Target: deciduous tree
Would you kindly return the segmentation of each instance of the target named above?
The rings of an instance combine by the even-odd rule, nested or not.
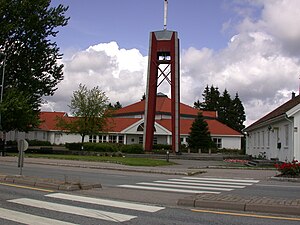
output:
[[[3,114],[9,111],[16,112],[21,108],[10,109],[1,107],[4,111],[1,112],[3,116],[2,125],[5,130],[12,129],[25,130],[37,124],[39,107],[43,96],[53,95],[56,89],[56,85],[63,79],[63,65],[57,61],[63,56],[59,52],[59,48],[54,40],[58,32],[56,28],[67,25],[68,19],[65,15],[67,8],[62,5],[55,7],[50,6],[51,0],[0,0],[0,51],[6,55],[5,79],[4,88],[4,96],[13,93],[16,98],[21,99],[23,94],[27,107],[22,109],[28,113],[21,115],[24,119],[22,123],[12,123],[4,120],[8,115]],[[3,104],[12,107],[24,107],[25,105],[12,104],[11,100],[7,98],[3,98]],[[18,114],[9,114],[15,122],[20,119]]]
[[[80,84],[78,90],[74,91],[71,99],[71,103],[69,107],[72,114],[75,118],[71,120],[67,120],[63,118],[58,119],[57,126],[72,133],[77,133],[81,135],[83,144],[84,140],[85,135],[94,135],[99,133],[105,129],[107,119],[110,115],[108,108],[108,99],[104,91],[100,90],[98,86],[91,89],[89,89],[84,85]]]

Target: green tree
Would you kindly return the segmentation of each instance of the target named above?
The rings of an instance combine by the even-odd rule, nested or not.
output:
[[[71,113],[76,117],[72,120],[67,120],[64,118],[58,118],[57,126],[72,133],[77,133],[81,135],[83,144],[84,138],[86,135],[92,135],[97,134],[105,130],[106,126],[107,119],[110,115],[108,108],[108,99],[104,91],[100,90],[98,86],[91,89],[89,89],[84,85],[80,84],[78,90],[74,91],[71,99],[71,103],[69,106]]]
[[[32,107],[32,100],[29,96],[18,90],[14,88],[9,88],[6,92],[4,96],[3,103],[0,105],[2,125],[3,130],[7,132],[18,128],[19,131],[28,131],[34,127],[39,126],[39,119],[38,121],[39,113],[38,106]]]
[[[111,104],[113,103],[109,103],[108,106],[108,108],[114,110],[121,109],[122,107],[121,103],[118,101],[113,105]]]
[[[239,98],[238,93],[236,93],[235,97],[232,102],[232,122],[231,127],[236,130],[241,132],[245,127],[244,123],[246,119],[246,115],[245,112],[244,107],[240,99]]]
[[[230,125],[232,124],[232,109],[233,111],[232,104],[232,100],[230,95],[226,88],[220,98],[220,101],[218,113],[218,117],[220,121],[227,125],[231,127]]]
[[[220,95],[219,91],[217,87],[216,88],[212,85],[209,89],[209,86],[207,85],[202,95],[203,97],[203,101],[201,104],[199,100],[196,102],[194,102],[194,107],[199,109],[211,111],[216,111],[218,108],[219,107]]]
[[[189,147],[193,149],[209,149],[213,144],[210,133],[209,131],[207,122],[205,121],[203,116],[202,113],[199,113],[192,125],[190,133],[189,132],[188,143]]]
[[[59,52],[59,48],[54,40],[58,33],[57,28],[63,26],[67,25],[68,20],[65,16],[68,7],[61,5],[54,7],[50,6],[51,0],[0,0],[0,51],[6,54],[5,82],[4,87],[4,96],[13,94],[15,98],[21,99],[20,92],[24,97],[22,104],[14,104],[7,98],[3,98],[3,104],[12,107],[23,107],[28,112],[23,115],[24,123],[17,123],[5,122],[4,119],[10,117],[15,117],[11,120],[17,121],[20,119],[18,114],[5,115],[5,113],[18,111],[20,108],[8,109],[2,106],[3,124],[5,130],[12,129],[25,130],[29,127],[33,127],[37,124],[39,107],[43,96],[53,95],[56,89],[56,85],[63,79],[63,65],[57,62],[62,56]]]
[[[221,122],[234,129],[241,132],[244,127],[243,123],[245,122],[246,118],[244,108],[242,103],[237,93],[234,99],[230,99],[232,98],[226,88],[221,96],[217,87],[212,86],[210,87],[207,85],[202,95],[203,97],[203,103],[198,100],[194,103],[194,107],[198,109],[205,110],[218,111],[218,118]]]

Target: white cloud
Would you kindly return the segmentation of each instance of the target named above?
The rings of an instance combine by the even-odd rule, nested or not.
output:
[[[258,0],[248,2],[251,7],[243,9],[234,7],[241,17],[245,11],[245,16],[237,23],[230,21],[223,27],[224,31],[229,30],[229,26],[234,26],[236,33],[228,42],[227,48],[217,51],[208,48],[196,49],[192,47],[182,50],[181,59],[181,101],[191,105],[197,100],[202,100],[202,93],[206,85],[218,86],[221,92],[226,88],[233,97],[237,91],[246,109],[248,125],[289,99],[292,91],[297,91],[299,78],[300,65],[298,56],[300,55],[300,0]],[[145,91],[147,60],[137,49],[121,49],[115,41],[92,46],[85,50],[77,52],[70,60],[64,62],[65,66],[65,79],[58,85],[58,90],[54,96],[48,99],[48,109],[61,110],[68,110],[67,106],[73,91],[78,88],[79,82],[90,87],[98,86],[105,91],[111,102],[119,101],[124,106],[139,101]],[[159,91],[169,93],[168,85],[163,85]],[[253,11],[256,7],[255,18]]]
[[[124,105],[130,104],[140,99],[144,93],[147,64],[147,57],[142,56],[140,52],[136,49],[132,49],[128,50],[124,49],[120,49],[116,42],[112,42],[108,43],[103,43],[90,47],[86,50],[77,52],[71,59],[63,62],[65,64],[64,73],[64,80],[58,85],[58,89],[54,96],[46,98],[47,103],[43,105],[42,110],[68,111],[68,106],[74,90],[77,90],[80,83],[85,85],[89,88],[99,86],[106,94],[112,103],[119,102]]]

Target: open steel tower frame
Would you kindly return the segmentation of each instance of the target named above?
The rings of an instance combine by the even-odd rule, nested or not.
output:
[[[157,88],[163,81],[167,81],[171,87],[171,116],[172,148],[173,152],[178,153],[180,144],[180,96],[179,55],[179,41],[177,32],[164,29],[160,31],[150,32],[149,58],[148,61],[148,72],[146,92],[145,117],[144,126],[144,150],[149,152],[152,151],[153,145],[156,104]]]

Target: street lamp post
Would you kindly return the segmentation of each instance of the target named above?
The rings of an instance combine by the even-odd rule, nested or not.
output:
[[[6,59],[6,54],[2,52],[0,52],[0,56],[2,60],[2,76],[1,83],[0,100],[0,105],[2,105],[3,98],[4,84],[5,71]],[[0,112],[0,134],[1,132],[0,139],[0,154],[1,152],[3,157],[4,155],[4,150],[5,140],[3,130],[2,123],[2,119],[1,110]]]

